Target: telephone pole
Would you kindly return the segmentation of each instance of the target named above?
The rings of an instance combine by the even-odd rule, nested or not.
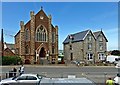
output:
[[[4,41],[3,32],[3,28],[1,31],[1,41],[2,53],[2,58],[4,55]]]

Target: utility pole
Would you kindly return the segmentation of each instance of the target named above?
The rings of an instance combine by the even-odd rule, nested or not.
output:
[[[4,41],[3,32],[3,28],[1,31],[1,40],[2,52],[2,58],[4,55],[3,56],[4,53]]]

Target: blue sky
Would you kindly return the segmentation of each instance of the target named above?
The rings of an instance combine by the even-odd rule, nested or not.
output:
[[[30,18],[30,12],[32,9],[35,13],[36,14],[41,8],[42,5],[43,7],[43,9],[47,15],[51,14],[52,16],[52,24],[55,25],[53,26],[58,25],[59,29],[59,49],[63,49],[63,45],[62,43],[69,33],[70,34],[71,34],[89,29],[93,31],[93,32],[98,31],[102,29],[106,36],[108,40],[108,50],[111,50],[118,49],[118,3],[116,2],[55,2],[57,3],[53,2],[35,2],[3,2],[2,5],[2,28],[4,28],[5,38],[5,42],[12,43],[14,43],[14,38],[10,35],[14,35],[13,36],[19,31],[20,27],[19,25],[21,20],[25,22],[26,23]]]

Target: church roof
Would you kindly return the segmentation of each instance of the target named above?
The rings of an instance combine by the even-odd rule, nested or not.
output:
[[[68,35],[66,39],[64,40],[63,44],[65,44],[69,43],[69,42],[71,39],[72,37],[72,42],[74,42],[83,41],[85,38],[87,34],[90,30],[85,30],[87,31],[84,31],[73,34]]]

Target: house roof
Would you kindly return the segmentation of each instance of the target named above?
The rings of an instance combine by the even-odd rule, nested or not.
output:
[[[10,50],[14,50],[15,49],[14,44],[10,44],[8,43],[6,44],[7,46]]]
[[[90,30],[85,30],[87,31],[84,31],[73,34],[68,35],[66,39],[64,40],[63,44],[65,44],[69,43],[70,39],[71,41],[70,37],[71,39],[72,37],[72,42],[83,41],[85,38],[87,34]]]
[[[98,36],[102,33],[102,34],[104,37],[107,43],[108,41],[103,32],[101,31],[96,31],[98,32],[93,32],[93,33],[95,36],[97,40]]]

